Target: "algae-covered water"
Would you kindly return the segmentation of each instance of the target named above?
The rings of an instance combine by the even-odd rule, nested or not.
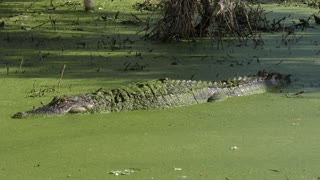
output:
[[[143,26],[123,24],[123,21],[134,20],[132,13],[144,20],[150,13],[146,11],[140,12],[132,9],[133,1],[125,0],[109,1],[96,1],[97,10],[93,13],[86,13],[74,0],[62,6],[67,1],[53,0],[56,10],[47,10],[51,2],[40,1],[0,1],[0,20],[6,23],[0,32],[0,179],[170,179],[298,179],[318,179],[320,175],[320,137],[319,133],[320,121],[320,90],[319,27],[312,22],[314,28],[298,31],[285,42],[281,41],[283,33],[263,34],[264,44],[255,48],[251,41],[246,46],[237,41],[226,41],[223,49],[217,49],[217,42],[209,39],[202,39],[197,42],[159,43],[141,40],[142,33],[137,33]],[[50,101],[56,95],[75,94],[93,91],[103,87],[109,89],[133,82],[166,77],[177,79],[214,80],[235,76],[254,74],[261,69],[291,74],[293,82],[283,93],[269,93],[244,97],[231,98],[224,101],[164,110],[126,112],[106,114],[78,115],[68,115],[60,117],[38,117],[26,119],[10,119],[14,113],[38,107]],[[288,16],[288,22],[296,21],[300,18],[306,18],[319,10],[306,7],[302,5],[298,7],[273,4],[266,4],[262,6],[271,12],[270,18]],[[116,176],[108,172],[128,169],[130,174]],[[143,69],[128,70],[128,67],[139,67]],[[305,92],[298,96],[293,95],[301,91]],[[65,64],[64,75],[60,79]],[[51,19],[57,21],[53,25]]]

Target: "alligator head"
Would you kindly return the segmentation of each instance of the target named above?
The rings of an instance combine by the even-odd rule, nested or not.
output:
[[[86,112],[94,107],[94,102],[91,97],[90,97],[86,95],[78,95],[80,96],[69,97],[71,96],[55,97],[54,97],[52,101],[50,103],[39,108],[24,112],[19,112],[13,115],[12,118],[22,118],[33,115],[62,115],[68,113],[79,113]]]
[[[284,87],[290,84],[291,82],[291,78],[290,80],[291,75],[289,74],[272,73],[267,73],[269,74],[265,75],[266,82],[271,84],[275,86],[275,87],[279,86],[277,87]],[[259,76],[259,73],[258,74]]]

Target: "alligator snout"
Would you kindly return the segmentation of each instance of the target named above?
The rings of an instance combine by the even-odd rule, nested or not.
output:
[[[25,112],[18,112],[11,117],[11,118],[18,119],[20,119],[27,116],[29,114]]]

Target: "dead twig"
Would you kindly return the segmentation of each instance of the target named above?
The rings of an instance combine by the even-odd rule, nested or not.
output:
[[[35,0],[34,2],[29,5],[30,6],[26,8],[25,11],[27,11],[35,5],[39,0]]]
[[[274,65],[279,65],[285,60],[282,60],[277,63]]]
[[[62,79],[64,75],[65,67],[66,69],[66,65],[65,63],[61,72],[59,81],[58,82],[58,90],[60,93],[60,87]]]
[[[289,98],[301,97],[301,95],[306,92],[304,91],[300,91],[298,92],[297,92],[293,94],[286,93],[285,95],[288,99]]]
[[[23,56],[21,59],[21,61],[19,67],[19,71],[17,72],[21,72],[22,67],[24,60]]]

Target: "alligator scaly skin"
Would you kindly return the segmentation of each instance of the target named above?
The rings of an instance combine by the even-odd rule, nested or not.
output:
[[[99,90],[95,92],[73,96],[68,96],[56,97],[48,104],[42,107],[24,112],[19,112],[12,116],[12,118],[21,118],[36,115],[62,115],[68,113],[79,113],[114,112],[140,110],[161,109],[179,107],[224,99],[229,97],[249,95],[263,93],[272,89],[282,88],[290,83],[290,75],[274,73],[259,72],[257,76],[241,77],[237,77],[222,81],[216,81],[212,82],[206,81],[177,80],[165,79],[154,80],[145,82],[132,84],[119,88],[106,91],[104,90]]]

